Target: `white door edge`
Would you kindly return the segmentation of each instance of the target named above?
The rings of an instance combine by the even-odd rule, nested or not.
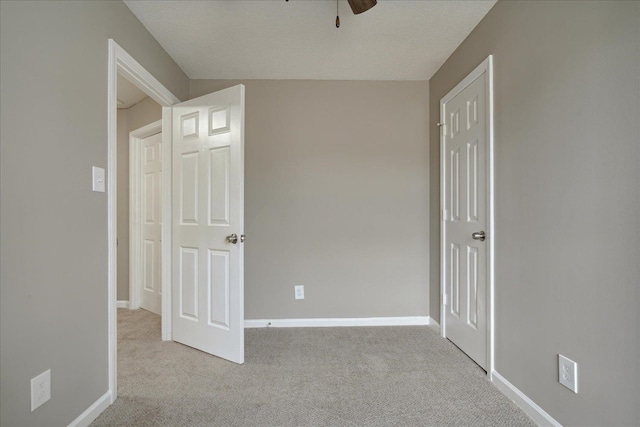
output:
[[[162,119],[154,122],[133,131],[129,133],[129,150],[130,154],[129,163],[129,187],[130,191],[129,212],[129,245],[130,263],[129,286],[129,309],[139,309],[141,304],[142,274],[142,266],[141,247],[142,235],[141,220],[142,212],[140,191],[141,187],[140,177],[141,173],[140,164],[142,156],[141,144],[143,139],[162,132]]]
[[[491,380],[495,370],[494,361],[494,252],[495,245],[494,210],[494,118],[493,54],[489,56],[481,63],[459,83],[440,100],[440,123],[444,123],[444,106],[457,95],[474,81],[484,74],[488,93],[486,99],[486,120],[487,144],[486,151],[487,181],[486,191],[488,249],[487,254],[487,354],[487,374]],[[441,305],[440,315],[441,335],[446,338],[445,300],[446,296],[446,270],[445,245],[446,227],[445,194],[445,180],[444,127],[440,127],[440,224],[440,284],[441,296],[440,301]]]
[[[163,216],[166,220],[163,224],[162,233],[163,237],[162,254],[163,271],[162,275],[163,291],[162,339],[171,339],[171,308],[170,296],[171,276],[170,241],[171,229],[171,195],[170,191],[171,173],[171,144],[170,107],[181,101],[113,40],[109,38],[108,45],[107,145],[108,150],[107,167],[107,216],[108,250],[107,254],[108,272],[108,295],[107,302],[108,324],[108,370],[110,401],[112,404],[117,398],[117,78],[119,74],[139,88],[163,107],[163,169],[168,172],[163,174]]]
[[[163,220],[162,225],[162,297],[161,301],[162,307],[161,314],[161,337],[163,341],[171,341],[173,338],[172,333],[173,329],[172,318],[172,248],[172,145],[172,106],[162,106],[162,168],[163,172],[162,177],[162,216]],[[177,99],[174,104],[179,102]]]

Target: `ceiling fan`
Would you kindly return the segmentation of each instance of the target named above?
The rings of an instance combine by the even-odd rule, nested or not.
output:
[[[359,14],[364,12],[375,6],[377,4],[377,0],[347,0],[354,14]]]
[[[377,4],[377,0],[347,0],[354,14],[359,14],[365,12],[373,7]],[[340,28],[340,21],[338,8],[339,4],[339,0],[336,0],[337,4],[336,28]],[[287,2],[290,0],[286,0]]]

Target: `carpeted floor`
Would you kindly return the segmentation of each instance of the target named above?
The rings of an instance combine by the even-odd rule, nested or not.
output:
[[[433,425],[514,426],[534,426],[533,421],[489,383],[484,372],[453,345],[428,327],[293,328],[249,329],[245,331],[245,365],[236,365],[180,344],[160,341],[160,316],[141,310],[118,309],[118,399],[91,426],[429,426]]]

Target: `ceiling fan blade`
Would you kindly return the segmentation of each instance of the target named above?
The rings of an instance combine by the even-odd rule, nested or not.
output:
[[[377,0],[347,0],[354,14],[359,14],[364,12],[375,6],[377,4]]]

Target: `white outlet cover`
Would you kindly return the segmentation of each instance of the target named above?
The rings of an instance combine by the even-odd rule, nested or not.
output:
[[[31,379],[31,410],[32,412],[37,408],[46,402],[51,399],[51,371],[50,369]]]
[[[575,393],[578,393],[578,378],[577,363],[560,354],[558,356],[558,368],[559,382],[563,385],[571,390]]]
[[[94,166],[92,168],[92,191],[97,192],[105,192],[106,185],[105,180],[105,169]]]
[[[294,286],[294,296],[296,300],[300,299],[304,299],[304,286],[302,285],[296,285],[298,286]]]

